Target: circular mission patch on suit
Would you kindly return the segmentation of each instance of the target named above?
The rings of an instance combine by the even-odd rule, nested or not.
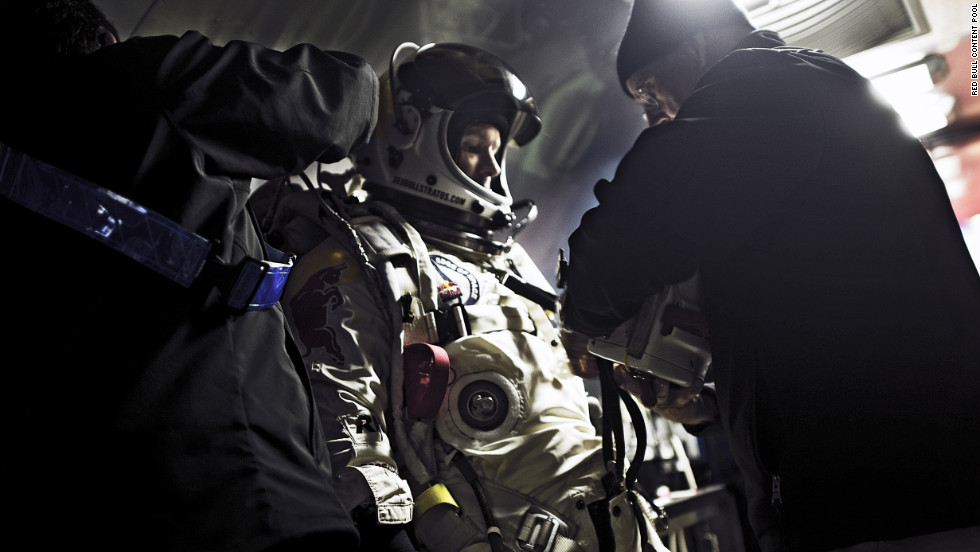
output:
[[[481,293],[480,284],[475,272],[464,265],[450,258],[439,254],[431,254],[430,259],[436,269],[444,279],[455,283],[461,291],[461,300],[463,305],[471,305],[477,302]]]

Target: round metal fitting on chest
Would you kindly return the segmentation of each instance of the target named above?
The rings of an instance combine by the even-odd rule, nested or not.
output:
[[[463,421],[469,426],[482,431],[492,430],[500,426],[507,417],[509,409],[509,400],[504,390],[491,381],[482,380],[470,383],[460,392],[458,400],[458,410]]]

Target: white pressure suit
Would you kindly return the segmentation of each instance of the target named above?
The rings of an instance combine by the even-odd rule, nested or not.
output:
[[[478,253],[446,242],[424,238],[387,203],[372,201],[356,204],[338,201],[327,190],[310,190],[286,195],[277,205],[274,228],[283,248],[299,255],[281,302],[309,368],[341,495],[348,497],[348,506],[376,508],[379,524],[411,523],[417,544],[425,551],[489,551],[496,534],[505,550],[566,551],[621,551],[664,550],[653,526],[657,516],[646,500],[620,488],[604,464],[602,444],[590,419],[583,381],[572,374],[550,312],[501,283],[509,278],[544,289],[551,287],[518,244],[499,254]],[[448,361],[448,371],[439,372],[440,361]]]

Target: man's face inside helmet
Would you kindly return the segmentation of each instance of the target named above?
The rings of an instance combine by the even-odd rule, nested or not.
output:
[[[485,187],[489,187],[493,178],[500,174],[501,168],[497,156],[502,145],[500,131],[493,125],[486,123],[472,123],[466,127],[461,137],[455,161],[461,170],[471,179]]]

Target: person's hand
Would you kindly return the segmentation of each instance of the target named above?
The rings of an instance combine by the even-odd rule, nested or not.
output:
[[[718,406],[714,395],[705,395],[701,393],[704,385],[703,379],[698,378],[689,388],[683,388],[672,385],[667,381],[650,375],[637,375],[622,365],[616,364],[613,371],[615,381],[619,386],[639,399],[642,404],[668,420],[684,424],[696,425],[716,420],[718,412]]]
[[[599,376],[599,368],[595,357],[589,352],[587,348],[590,338],[588,335],[571,329],[562,329],[560,333],[562,342],[569,357],[573,374],[586,379],[595,378]]]

